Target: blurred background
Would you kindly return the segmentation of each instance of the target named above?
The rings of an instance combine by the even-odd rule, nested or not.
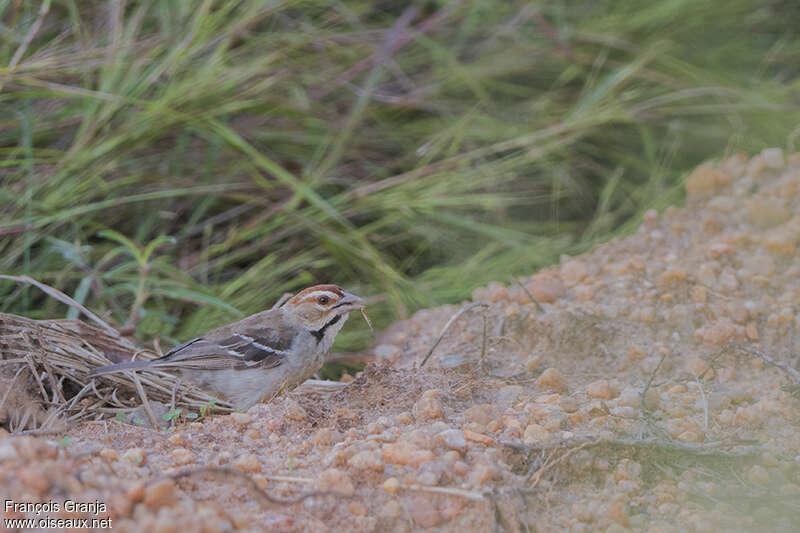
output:
[[[738,151],[756,152],[769,145],[795,150],[800,132],[800,3],[791,0],[447,1],[154,1],[0,0],[0,274],[28,275],[68,294],[146,343],[158,336],[166,345],[268,307],[284,293],[315,283],[334,282],[370,299],[370,313],[378,329],[423,307],[460,301],[489,281],[507,282],[635,228],[644,210],[682,203],[683,177],[698,163]],[[60,318],[77,314],[33,287],[0,280],[0,310],[36,318]],[[363,321],[353,318],[337,340],[337,351],[364,349],[371,336]]]

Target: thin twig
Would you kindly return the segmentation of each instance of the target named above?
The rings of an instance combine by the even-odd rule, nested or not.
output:
[[[29,368],[39,387],[41,393],[44,399],[44,402],[47,403],[50,401],[43,384],[39,376],[32,356],[28,355],[26,358]]]
[[[8,73],[12,73],[17,65],[21,60],[30,44],[39,30],[45,17],[49,11],[51,0],[44,0],[41,5],[36,19],[29,29],[23,41],[17,49],[6,70]],[[1,92],[4,82],[0,80],[0,90]]]
[[[666,357],[668,353],[665,351],[662,356],[657,365],[651,374],[645,387],[642,392],[640,396],[640,408],[643,414],[648,412],[645,403],[645,398],[646,394],[650,387],[657,373]]]
[[[695,380],[699,389],[703,403],[704,417],[704,424],[703,426],[704,430],[708,430],[709,414],[709,410],[708,399],[701,384],[699,379],[695,376]]]
[[[485,496],[480,492],[470,491],[462,489],[447,487],[439,487],[413,484],[413,485],[402,484],[398,487],[404,490],[442,494],[452,495],[461,497],[475,501],[482,501],[486,500]]]
[[[750,353],[759,357],[769,364],[778,368],[790,376],[794,380],[797,385],[800,385],[800,371],[796,370],[785,363],[778,361],[772,357],[761,351],[752,347],[736,343],[732,343],[733,346],[738,348],[743,351]]]
[[[118,334],[117,330],[112,327],[95,314],[89,310],[84,306],[62,292],[25,275],[21,276],[0,275],[0,279],[6,279],[17,282],[30,284],[35,286],[50,296],[63,303],[78,310],[83,313],[90,319],[116,336]]]
[[[535,488],[538,484],[542,476],[549,470],[556,465],[561,463],[576,452],[585,448],[591,445],[592,441],[588,441],[569,449],[559,457],[553,461],[549,461],[533,473],[526,481],[530,483],[530,488]]]
[[[539,311],[543,313],[546,311],[544,309],[538,301],[526,287],[518,280],[516,280],[516,281],[529,298],[536,306]]]
[[[420,365],[420,368],[424,366],[429,358],[432,354],[443,338],[445,334],[455,321],[463,314],[467,311],[475,307],[490,307],[489,303],[481,301],[473,302],[464,306],[455,313],[449,320],[441,331],[437,339],[429,351],[423,359]]]
[[[28,367],[21,366],[20,367],[15,374],[11,382],[7,387],[2,399],[0,399],[0,412],[1,412],[10,393],[13,389],[13,386],[21,372]]]
[[[135,371],[131,371],[130,373],[138,392],[141,399],[142,399],[143,405],[153,428],[157,429],[159,426],[146,394],[139,378]]]
[[[170,407],[170,413],[174,412],[175,408],[175,403],[176,393],[177,389],[181,383],[181,381],[179,378],[175,383],[172,390],[171,400]],[[175,417],[170,417],[170,428],[174,427],[175,423]]]
[[[607,447],[652,448],[675,452],[683,452],[701,456],[707,455],[711,456],[740,457],[759,455],[761,451],[761,447],[753,441],[714,441],[699,443],[686,442],[653,438],[637,438],[599,439],[591,435],[563,441],[553,441],[534,444],[523,444],[501,441],[500,444],[513,449],[530,453],[533,450],[559,449],[581,445],[596,447],[607,446]],[[739,450],[735,452],[723,449],[738,446]]]
[[[165,477],[175,480],[182,478],[205,474],[214,474],[229,478],[239,483],[243,482],[249,490],[255,494],[265,504],[271,504],[290,505],[301,502],[309,498],[330,495],[340,497],[347,497],[340,492],[330,491],[315,491],[305,492],[294,498],[285,499],[273,496],[260,488],[250,476],[243,472],[229,468],[208,466],[209,467],[201,467],[185,469],[168,475]],[[160,479],[156,479],[147,484],[154,483]]]

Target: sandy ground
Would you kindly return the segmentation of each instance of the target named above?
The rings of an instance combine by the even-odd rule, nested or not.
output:
[[[448,321],[462,306],[426,310],[380,334],[373,349],[377,360],[343,390],[327,395],[294,394],[240,413],[176,420],[172,428],[155,430],[110,420],[82,424],[57,435],[0,436],[0,491],[5,517],[111,519],[114,531],[461,531],[796,531],[800,520],[800,375],[796,370],[800,337],[800,259],[800,155],[769,149],[750,159],[740,155],[699,167],[687,181],[687,208],[648,213],[635,235],[608,243],[509,286],[499,283],[473,291],[474,301],[487,303],[469,308],[450,326],[424,367],[420,365]],[[93,503],[84,509],[65,509],[66,500]],[[39,502],[52,508],[40,511],[12,505]]]

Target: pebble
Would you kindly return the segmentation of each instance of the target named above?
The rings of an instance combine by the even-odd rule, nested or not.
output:
[[[523,442],[528,445],[553,440],[553,434],[540,424],[533,423],[527,426],[523,435]]]
[[[747,472],[746,477],[749,482],[756,485],[766,485],[769,481],[770,477],[768,471],[760,465],[753,465]]]
[[[287,397],[284,404],[285,415],[288,419],[300,422],[305,420],[308,418],[308,414],[304,408],[295,400],[293,398]]]
[[[466,429],[462,431],[465,439],[471,441],[490,446],[494,445],[494,439],[488,436],[475,432]]]
[[[261,463],[255,455],[251,454],[242,454],[233,462],[233,466],[238,469],[245,472],[260,472],[262,467]]]
[[[424,421],[440,419],[443,415],[442,403],[438,398],[429,396],[425,398],[424,394],[413,406],[413,412],[414,418],[418,421]]]
[[[248,413],[234,412],[229,415],[234,423],[241,425],[248,425],[251,421],[251,417]]]
[[[367,516],[368,512],[366,507],[360,502],[355,501],[349,503],[348,508],[349,512],[354,516],[363,517]]]
[[[449,429],[438,433],[435,437],[435,441],[440,444],[451,450],[456,450],[460,452],[465,452],[467,448],[467,443],[463,431],[456,429]]]
[[[783,152],[781,148],[765,148],[760,154],[767,167],[777,170],[784,168],[785,162]]]
[[[395,477],[390,477],[382,483],[382,488],[387,492],[391,494],[395,493],[399,490],[400,484],[399,480]]]
[[[375,356],[378,361],[387,360],[394,362],[397,358],[400,352],[400,348],[397,346],[389,344],[382,344],[375,347],[374,352]]]
[[[591,383],[586,386],[586,393],[589,398],[595,398],[599,399],[610,400],[617,396],[617,391],[613,388],[611,386],[608,380],[604,379],[600,379]]]
[[[104,448],[100,450],[99,455],[102,459],[106,461],[113,462],[119,460],[119,456],[118,452],[114,449],[110,448]],[[2,458],[2,446],[0,443],[0,458]]]
[[[125,451],[122,457],[126,460],[139,466],[143,466],[146,461],[146,452],[142,448],[137,447],[131,448]]]
[[[433,504],[431,498],[427,496],[418,495],[411,498],[407,506],[407,510],[409,515],[417,526],[423,528],[429,528],[439,526],[443,521],[442,517],[438,510]]]
[[[464,417],[466,422],[473,422],[484,426],[492,420],[497,418],[498,413],[495,407],[489,404],[477,404],[470,407],[464,411]]]
[[[185,465],[190,463],[194,461],[195,457],[193,453],[185,448],[180,447],[173,450],[170,454],[172,459],[175,464],[181,465]]]
[[[157,509],[164,506],[173,506],[177,501],[176,486],[174,481],[170,479],[163,479],[149,484],[144,487],[143,501],[146,506],[153,509]]]
[[[557,369],[552,367],[545,370],[536,381],[537,386],[544,389],[562,394],[568,392],[568,388],[566,380],[565,380]]]
[[[556,301],[564,296],[566,292],[566,287],[564,283],[548,274],[543,273],[534,275],[529,282],[524,286],[537,302],[542,303],[551,303]]]
[[[386,463],[404,465],[409,464],[411,457],[411,453],[417,449],[410,443],[406,441],[399,441],[397,442],[388,444],[383,447],[382,452],[383,459]]]
[[[347,462],[347,465],[358,470],[370,470],[378,472],[383,472],[384,468],[384,463],[377,452],[370,450],[364,450],[353,455]]]
[[[323,471],[316,480],[315,486],[318,491],[331,491],[336,492],[345,496],[352,496],[355,492],[354,486],[350,478],[346,472],[342,470],[334,468],[330,468]]]

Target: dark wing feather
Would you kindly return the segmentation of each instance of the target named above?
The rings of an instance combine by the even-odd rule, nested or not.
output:
[[[272,368],[279,366],[289,354],[292,340],[292,332],[286,330],[282,335],[275,329],[261,326],[246,328],[239,332],[229,330],[226,337],[219,340],[214,339],[215,335],[195,338],[172,349],[163,357],[152,362],[153,366],[208,370],[217,369],[240,369],[253,367]]]

